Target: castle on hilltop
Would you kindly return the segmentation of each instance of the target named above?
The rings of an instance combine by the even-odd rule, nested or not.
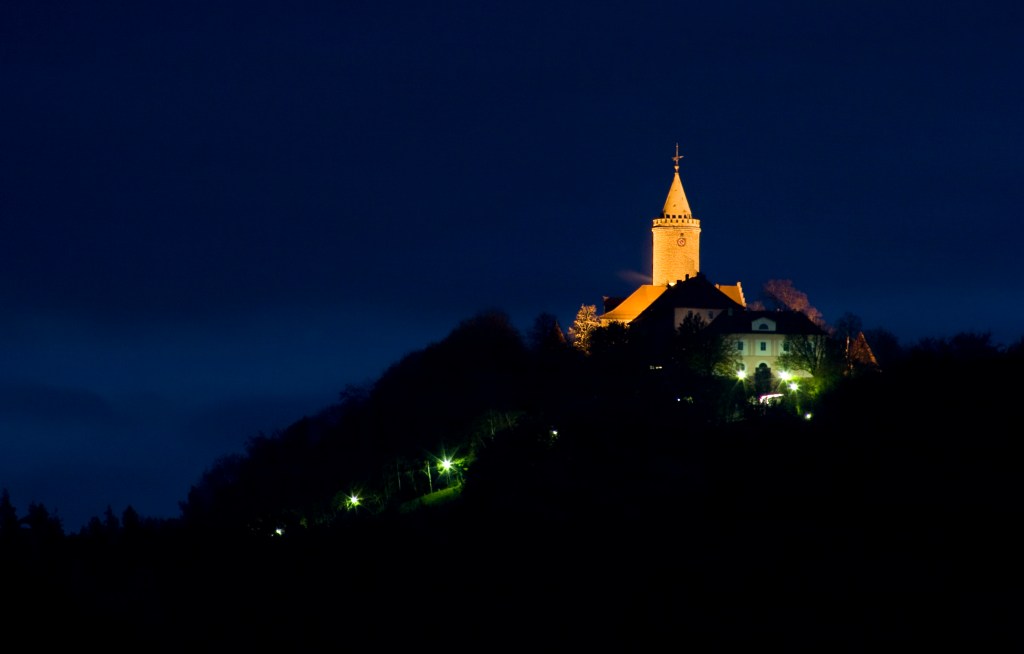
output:
[[[825,331],[802,312],[748,310],[741,283],[730,285],[713,284],[700,271],[701,222],[693,215],[679,175],[680,157],[677,144],[674,161],[674,173],[662,211],[652,222],[653,247],[652,268],[652,283],[642,285],[626,298],[604,297],[603,313],[597,317],[602,326],[619,323],[643,329],[650,337],[668,339],[688,316],[698,316],[711,328],[735,342],[740,361],[740,371],[753,371],[762,366],[772,371],[779,356],[788,351],[787,335],[825,335]]]

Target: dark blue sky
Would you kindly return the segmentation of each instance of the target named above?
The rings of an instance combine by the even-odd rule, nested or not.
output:
[[[346,384],[368,381],[404,354],[441,338],[461,320],[492,306],[507,311],[525,331],[540,312],[554,313],[567,326],[581,304],[628,293],[650,273],[650,219],[660,211],[671,180],[675,143],[682,152],[681,178],[702,232],[701,268],[713,282],[742,284],[750,301],[768,279],[790,279],[831,322],[847,311],[909,343],[964,331],[989,332],[1002,344],[1024,336],[1024,285],[1021,281],[1022,55],[1020,4],[991,2],[637,2],[602,8],[592,3],[376,2],[23,2],[0,3],[0,480],[20,510],[42,501],[74,531],[90,516],[131,504],[145,516],[177,516],[177,503],[214,459],[328,404]]]

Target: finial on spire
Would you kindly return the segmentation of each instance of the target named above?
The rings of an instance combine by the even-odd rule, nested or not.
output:
[[[675,171],[678,172],[679,166],[679,160],[683,157],[679,153],[679,147],[677,142],[675,151],[675,155],[673,158]]]

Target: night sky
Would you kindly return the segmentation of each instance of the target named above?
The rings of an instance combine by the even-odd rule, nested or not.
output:
[[[327,405],[348,385],[369,382],[401,356],[443,338],[458,322],[488,308],[502,309],[525,331],[542,311],[569,325],[580,306],[627,294],[650,278],[652,218],[660,211],[672,178],[672,156],[679,143],[683,186],[702,231],[701,269],[715,283],[742,285],[750,302],[769,279],[789,279],[831,323],[848,311],[910,345],[923,338],[984,331],[1004,345],[1024,336],[1021,228],[1023,4],[1004,2],[681,2],[651,3],[327,2],[65,2],[7,0],[0,5],[0,480],[22,515],[30,502],[43,502],[72,532],[110,505],[118,515],[129,503],[144,516],[174,517],[190,486],[214,460]]]

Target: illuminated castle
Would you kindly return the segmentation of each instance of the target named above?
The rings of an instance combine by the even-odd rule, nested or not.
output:
[[[679,156],[677,144],[674,160],[674,176],[661,214],[653,220],[653,266],[652,285],[662,286],[697,275],[700,267],[700,221],[693,217],[679,176]]]
[[[625,299],[604,297],[604,313],[599,317],[602,324],[617,322],[629,324],[646,317],[652,310],[665,309],[667,305],[672,304],[671,329],[675,328],[688,313],[697,313],[709,323],[723,311],[730,309],[742,309],[746,306],[741,283],[732,286],[712,285],[700,272],[700,220],[693,217],[679,174],[678,144],[674,158],[674,174],[662,211],[652,222],[653,246],[652,283],[643,285]]]
[[[598,317],[602,325],[618,322],[640,329],[661,342],[666,342],[687,316],[700,316],[708,327],[726,335],[735,342],[741,359],[740,370],[754,370],[761,366],[774,367],[778,357],[787,351],[786,335],[819,335],[825,333],[803,313],[788,311],[748,311],[741,284],[729,285],[712,284],[700,271],[700,221],[693,216],[679,176],[678,144],[674,158],[674,174],[662,212],[652,220],[653,247],[652,283],[643,285],[626,298],[604,297],[604,313]]]

